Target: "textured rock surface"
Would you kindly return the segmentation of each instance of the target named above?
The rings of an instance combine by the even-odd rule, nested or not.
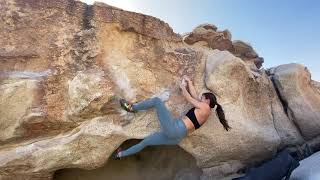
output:
[[[203,41],[207,42],[207,46],[213,48],[211,49],[228,50],[232,50],[231,34],[228,30],[222,31],[223,32],[218,31],[216,26],[208,24],[198,25],[191,33],[184,37],[184,42],[188,43],[189,44],[193,44],[199,41]]]
[[[238,40],[236,41],[232,41],[232,36],[229,30],[217,31],[217,27],[213,25],[207,24],[203,24],[198,26],[190,33],[184,36],[184,41],[188,44],[193,44],[197,42],[206,42],[202,45],[209,47],[213,49],[223,50],[227,50],[234,54],[235,56],[239,57],[249,65],[251,69],[256,70],[260,68],[265,60],[257,54],[250,44]]]
[[[221,178],[233,175],[241,168],[269,157],[279,148],[305,142],[299,131],[308,139],[316,135],[310,125],[317,125],[320,118],[310,120],[301,115],[287,116],[287,110],[277,93],[283,93],[280,89],[276,89],[264,70],[258,70],[259,66],[255,60],[258,56],[250,46],[240,43],[231,43],[231,35],[229,31],[218,32],[216,27],[208,24],[199,26],[193,38],[189,36],[190,45],[185,44],[180,36],[174,33],[167,24],[156,18],[126,11],[100,3],[89,6],[78,1],[20,0],[0,0],[0,49],[0,165],[0,179],[51,179],[55,171],[66,168],[79,168],[89,170],[100,168],[106,163],[113,163],[107,159],[118,146],[128,139],[140,139],[160,129],[154,109],[133,114],[127,113],[119,107],[118,98],[123,97],[133,101],[139,101],[165,91],[170,93],[170,97],[166,104],[176,118],[183,115],[190,107],[177,88],[183,74],[187,74],[192,78],[199,92],[211,91],[216,94],[233,129],[229,132],[224,131],[214,112],[204,125],[181,142],[179,146],[195,159],[197,167],[202,169],[201,179]],[[305,95],[298,88],[293,90],[294,96],[282,95],[289,103],[289,107],[294,107],[294,103],[301,103],[307,107],[317,108],[319,101],[314,99],[315,106],[308,101],[319,93],[319,83],[309,79],[314,95]],[[298,122],[308,121],[307,132],[303,131]],[[177,178],[187,176],[189,172],[178,172]],[[196,42],[203,41],[210,39],[206,47]],[[300,79],[289,79],[290,83],[300,83]],[[281,67],[273,72],[275,78],[281,71]],[[114,173],[121,173],[118,169],[114,168]],[[299,101],[299,92],[304,99]],[[309,75],[302,74],[302,79]],[[297,74],[305,72],[297,70]],[[307,91],[311,93],[311,89],[307,87]]]
[[[302,134],[306,139],[310,139],[320,135],[320,96],[319,89],[317,86],[317,82],[311,80],[311,76],[307,68],[301,65],[297,64],[288,64],[279,66],[271,70],[271,73],[273,76],[276,88],[279,90],[282,100],[285,105],[286,112],[289,116],[296,124],[300,130]]]
[[[23,79],[17,80],[11,79],[13,80],[8,80],[0,86],[1,91],[0,98],[1,99],[0,106],[0,112],[1,116],[0,121],[0,129],[1,127],[0,140],[2,141],[6,141],[11,139],[17,137],[21,136],[21,128],[24,122],[36,123],[37,117],[41,116],[41,113],[32,112],[32,105],[35,104],[35,97],[36,93],[37,81],[33,80]],[[25,116],[26,113],[29,116]]]
[[[264,61],[264,59],[263,58],[258,56],[258,55],[252,47],[252,46],[247,43],[237,40],[239,41],[233,41],[232,46],[233,44],[233,48],[231,52],[236,56],[241,58],[243,60],[249,64],[252,69],[255,69],[255,66],[259,69],[262,65]]]

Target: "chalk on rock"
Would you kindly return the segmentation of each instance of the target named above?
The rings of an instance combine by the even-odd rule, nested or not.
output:
[[[152,96],[152,97],[156,97],[160,98],[163,102],[168,101],[168,100],[170,96],[170,90],[168,89],[164,89],[164,90]]]

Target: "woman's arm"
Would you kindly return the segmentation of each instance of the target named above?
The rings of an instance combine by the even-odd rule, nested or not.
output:
[[[185,97],[187,101],[191,103],[194,107],[198,108],[202,108],[203,107],[203,103],[192,97],[186,89],[186,87],[182,85],[180,85],[180,87],[182,91],[183,96]]]
[[[184,76],[183,78],[187,81],[187,83],[189,90],[191,96],[195,99],[199,100],[199,98],[195,88],[192,81],[191,80],[188,76]]]

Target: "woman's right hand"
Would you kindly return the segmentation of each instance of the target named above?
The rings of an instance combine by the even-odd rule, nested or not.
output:
[[[188,82],[191,82],[191,79],[186,75],[184,75],[183,78],[184,79]]]
[[[181,89],[186,87],[187,85],[187,81],[183,78],[179,86],[180,86]]]
[[[179,86],[180,90],[186,89],[186,84],[182,83],[180,83]]]

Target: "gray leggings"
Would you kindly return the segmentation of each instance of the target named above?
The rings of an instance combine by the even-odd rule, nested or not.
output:
[[[140,151],[145,147],[151,145],[174,145],[179,143],[187,134],[187,129],[184,123],[181,119],[174,120],[171,114],[168,110],[163,102],[158,97],[154,97],[138,103],[133,105],[133,110],[144,110],[152,107],[156,108],[158,118],[160,122],[161,130],[160,132],[156,132],[150,135],[145,138],[139,143],[133,146],[128,149],[121,152],[121,157],[127,156],[136,153]]]

